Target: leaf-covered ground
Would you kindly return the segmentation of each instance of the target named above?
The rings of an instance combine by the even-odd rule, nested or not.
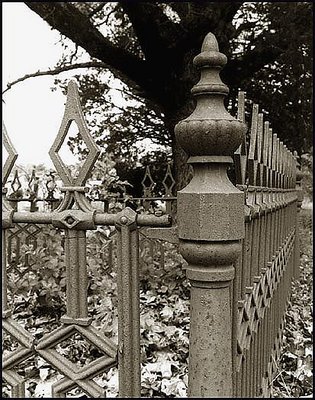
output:
[[[163,255],[159,243],[153,248],[144,240],[140,250],[141,266],[141,338],[142,370],[142,397],[185,397],[187,392],[187,367],[189,319],[189,287],[183,271],[183,260],[174,249],[173,245],[165,243]],[[299,281],[293,283],[292,297],[287,311],[283,352],[279,364],[278,373],[273,383],[272,397],[301,397],[310,396],[312,392],[312,225],[310,210],[302,210],[300,218],[301,260],[301,272]],[[51,331],[59,325],[59,317],[64,311],[64,262],[59,239],[44,232],[47,240],[44,244],[49,251],[33,251],[26,249],[29,255],[33,254],[34,269],[29,275],[26,281],[11,282],[10,288],[15,294],[15,312],[17,320],[38,338]],[[94,318],[94,325],[113,341],[117,343],[117,299],[115,267],[103,269],[103,258],[109,254],[109,241],[104,239],[104,235],[93,236],[93,246],[89,246],[87,254],[90,278],[89,293],[89,308]],[[36,356],[19,366],[18,372],[27,378],[27,397],[39,398],[51,396],[50,388],[52,383],[61,376],[42,359]],[[58,345],[57,351],[78,365],[82,365],[100,356],[97,349],[77,337],[70,338]],[[118,375],[117,369],[113,368],[106,374],[96,377],[95,381],[104,386],[108,397],[117,397]],[[4,351],[12,350],[17,345],[5,335],[4,340]],[[72,396],[77,397],[83,394],[74,390]],[[8,390],[4,387],[3,397],[8,397]],[[96,243],[102,251],[95,252]],[[165,262],[163,268],[161,262],[164,255]],[[36,271],[41,271],[40,277],[36,276]],[[112,253],[114,262],[116,252]]]

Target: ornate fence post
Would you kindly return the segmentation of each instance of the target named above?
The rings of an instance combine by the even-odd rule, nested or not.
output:
[[[229,181],[226,169],[232,161],[231,157],[240,144],[246,129],[245,124],[235,119],[226,111],[223,101],[228,92],[228,87],[220,80],[219,71],[227,62],[226,56],[219,51],[215,36],[211,32],[204,38],[201,53],[194,58],[194,65],[201,70],[201,79],[191,90],[196,99],[196,110],[187,118],[179,122],[175,128],[177,140],[190,157],[188,161],[194,168],[194,175],[190,183],[178,193],[178,222],[179,250],[188,263],[187,276],[191,283],[191,309],[189,371],[189,397],[231,397],[233,393],[232,370],[232,344],[231,333],[232,321],[231,298],[231,286],[234,276],[234,264],[241,252],[241,240],[244,235],[244,195]]]

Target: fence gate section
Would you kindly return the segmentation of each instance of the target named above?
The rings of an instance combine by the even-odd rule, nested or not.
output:
[[[145,226],[162,227],[171,225],[170,216],[140,215],[128,207],[116,214],[103,213],[92,208],[85,195],[86,189],[84,185],[99,154],[99,150],[87,129],[80,106],[77,87],[75,81],[70,81],[64,115],[59,132],[50,150],[50,156],[63,183],[62,190],[64,194],[63,200],[53,212],[23,212],[15,211],[3,196],[2,240],[3,292],[3,329],[20,345],[3,358],[3,378],[11,387],[11,397],[25,397],[24,379],[13,368],[37,354],[65,377],[52,385],[52,397],[66,397],[67,393],[78,387],[89,396],[97,398],[105,396],[105,390],[92,379],[113,366],[119,365],[119,397],[140,397],[140,363],[139,292],[138,227]],[[38,340],[13,319],[7,296],[7,264],[6,231],[15,224],[50,224],[65,231],[66,287],[66,314],[61,317],[62,326],[45,335]],[[87,293],[88,283],[86,257],[86,232],[100,226],[116,226],[118,237],[117,249],[118,267],[117,272],[118,300],[118,347],[98,331],[92,324],[92,319],[88,314]],[[88,149],[88,155],[77,176],[73,176],[58,153],[73,122],[77,125],[80,134]],[[83,339],[92,344],[104,355],[84,366],[79,367],[58,352],[56,346],[75,334],[79,334]],[[3,169],[2,184],[4,186],[17,156],[15,149],[3,126],[3,138],[8,157]]]

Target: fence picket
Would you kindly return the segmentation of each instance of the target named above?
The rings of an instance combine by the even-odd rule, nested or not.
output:
[[[119,396],[123,398],[126,397],[141,397],[141,391],[140,352],[140,321],[139,276],[139,255],[138,232],[136,222],[136,212],[126,209],[119,214],[119,221],[116,225],[118,238],[118,275],[117,279],[118,289],[118,296],[121,300],[118,302],[119,312],[119,344],[118,348],[119,374]]]

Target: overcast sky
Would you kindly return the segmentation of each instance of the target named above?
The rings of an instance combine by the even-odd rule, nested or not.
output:
[[[19,155],[16,163],[23,164],[37,164],[44,163],[48,166],[52,167],[48,152],[59,129],[64,111],[65,97],[58,88],[54,93],[49,88],[53,86],[54,76],[32,78],[16,85],[3,95],[3,119],[10,137]],[[61,54],[61,46],[58,42],[59,34],[48,26],[38,15],[33,12],[22,2],[3,2],[2,7],[3,28],[2,63],[3,73],[2,80],[3,84],[2,91],[6,88],[7,83],[29,73],[50,68],[56,64]],[[75,71],[58,76],[65,77],[70,77]]]

